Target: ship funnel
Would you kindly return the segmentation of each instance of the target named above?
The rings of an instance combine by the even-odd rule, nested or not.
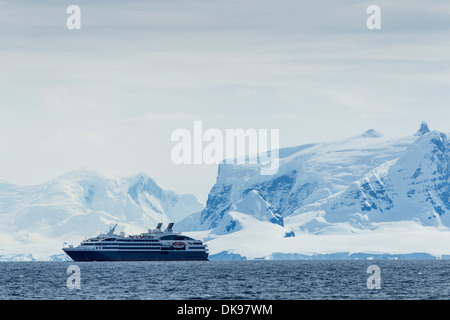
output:
[[[170,222],[166,230],[164,231],[167,232],[172,232],[172,228],[174,224],[172,221],[171,224]]]
[[[117,224],[115,224],[114,227],[110,227],[110,229],[108,233],[106,234],[110,236],[114,235],[115,228],[117,227]]]
[[[157,227],[155,228],[158,230],[160,230],[162,226],[162,223],[158,223]]]

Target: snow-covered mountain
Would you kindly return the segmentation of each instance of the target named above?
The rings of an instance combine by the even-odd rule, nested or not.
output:
[[[79,169],[40,185],[30,186],[19,186],[5,182],[0,182],[0,260],[15,257],[20,260],[33,258],[38,259],[60,254],[63,242],[79,243],[83,238],[94,236],[109,229],[114,224],[118,224],[118,230],[130,234],[143,232],[150,228],[154,228],[160,221],[166,225],[170,222],[177,222],[195,212],[203,210],[204,205],[193,195],[180,195],[170,190],[164,190],[152,179],[142,173],[129,178],[119,178],[108,174],[83,169]]]
[[[311,144],[279,150],[279,169],[275,175],[262,175],[259,164],[220,164],[216,181],[210,192],[205,206],[192,195],[179,195],[172,191],[162,189],[155,181],[143,174],[128,178],[121,178],[86,170],[78,170],[38,186],[19,186],[0,182],[0,260],[61,259],[60,248],[64,241],[76,244],[83,238],[108,230],[113,224],[118,223],[118,230],[127,233],[139,233],[160,223],[176,222],[174,229],[205,241],[209,248],[211,259],[273,259],[403,257],[450,257],[450,140],[448,134],[430,130],[424,122],[416,133],[400,137],[386,136],[374,130],[369,130],[357,136],[338,141]]]
[[[340,141],[312,144],[279,150],[280,166],[277,174],[270,176],[260,174],[259,165],[220,164],[216,182],[209,194],[205,210],[178,224],[187,230],[202,232],[204,238],[210,246],[211,253],[223,257],[225,253],[248,258],[272,258],[277,255],[329,254],[339,252],[405,253],[424,252],[436,255],[449,254],[450,249],[450,143],[448,134],[430,130],[425,122],[415,134],[402,137],[388,137],[374,130],[369,130],[360,135]],[[443,236],[445,241],[438,242]]]

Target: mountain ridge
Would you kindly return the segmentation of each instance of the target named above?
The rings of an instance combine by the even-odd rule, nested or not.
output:
[[[205,237],[218,248],[212,251],[216,254],[227,252],[236,256],[258,258],[251,251],[252,246],[258,246],[245,236],[246,224],[254,223],[241,214],[249,214],[235,205],[253,191],[283,219],[284,236],[280,238],[267,236],[268,240],[260,239],[259,245],[270,247],[265,257],[274,257],[269,251],[301,255],[318,253],[313,249],[323,238],[317,238],[318,243],[311,243],[311,249],[306,252],[300,239],[308,239],[311,235],[332,237],[337,244],[343,236],[354,235],[365,238],[399,230],[398,237],[410,228],[431,240],[429,252],[436,254],[430,231],[447,232],[450,225],[450,144],[448,134],[437,131],[431,131],[426,123],[422,122],[418,131],[411,135],[399,137],[388,137],[371,128],[360,135],[338,141],[312,144],[280,150],[280,166],[277,174],[270,176],[261,176],[257,165],[220,164],[217,179],[209,194],[205,209],[198,216],[197,220],[181,221],[181,225],[192,230],[205,231]],[[224,241],[233,237],[253,244],[241,245],[241,253]],[[271,222],[250,213],[262,230]],[[356,245],[343,246],[340,252],[360,252]],[[381,250],[379,254],[389,253],[384,246],[372,246],[371,251]],[[409,252],[414,248],[402,243],[402,248],[392,248],[387,250],[405,250]],[[285,243],[280,247],[271,246],[271,242]],[[329,242],[331,252],[334,245]],[[450,248],[443,251],[448,254]]]
[[[93,170],[78,169],[41,184],[32,186],[19,186],[9,183],[0,185],[0,238],[2,245],[0,249],[0,261],[4,251],[11,256],[19,254],[13,250],[25,250],[26,246],[41,243],[43,248],[53,255],[57,255],[61,248],[63,242],[80,242],[83,238],[94,236],[109,229],[111,225],[118,223],[120,229],[129,234],[144,232],[149,228],[153,228],[160,222],[167,224],[171,222],[176,222],[197,211],[201,210],[203,206],[194,195],[184,194],[178,194],[171,190],[162,189],[154,180],[143,173],[130,177],[118,177]],[[21,252],[26,256],[39,254],[40,248],[35,252]]]

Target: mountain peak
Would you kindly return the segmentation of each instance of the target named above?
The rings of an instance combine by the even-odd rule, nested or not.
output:
[[[114,178],[115,176],[114,172],[111,171],[106,169],[96,169],[84,167],[80,167],[80,168],[75,169],[64,174],[56,178],[58,180],[63,180],[67,179],[77,181],[86,179],[101,178]]]
[[[233,209],[240,212],[244,213],[249,214],[262,221],[266,220],[283,226],[283,219],[282,217],[271,204],[264,200],[262,196],[255,190],[250,190],[241,200],[234,204]]]
[[[363,137],[370,138],[377,138],[382,136],[382,134],[376,130],[374,129],[370,129],[366,131],[362,134]]]
[[[415,135],[420,136],[424,135],[425,134],[430,132],[430,130],[426,122],[422,120],[421,125],[419,129],[416,133]]]

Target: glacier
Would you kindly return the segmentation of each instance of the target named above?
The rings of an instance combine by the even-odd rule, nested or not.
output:
[[[335,256],[353,258],[361,256],[376,257],[422,257],[427,255],[438,258],[447,257],[450,252],[450,145],[448,134],[430,130],[424,121],[416,133],[399,137],[386,136],[373,129],[345,140],[311,144],[279,150],[280,159],[278,173],[271,176],[259,175],[259,165],[220,163],[216,182],[209,193],[205,209],[196,215],[180,222],[177,226],[200,236],[209,245],[211,258],[264,259],[331,257]]]

